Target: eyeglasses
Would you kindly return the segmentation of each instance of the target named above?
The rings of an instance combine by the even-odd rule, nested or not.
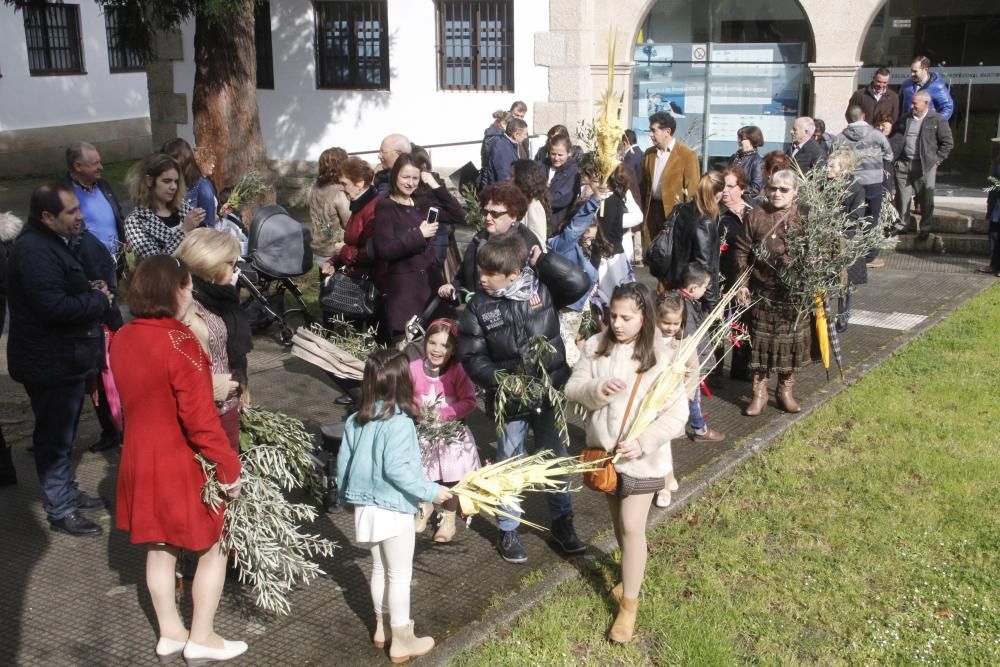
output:
[[[790,193],[794,188],[783,186],[774,186],[768,185],[765,189],[766,191],[771,192],[779,191],[784,194]]]
[[[490,217],[488,218],[496,219],[503,216],[508,214],[508,210],[502,209],[493,209],[481,208],[480,211],[484,218]]]

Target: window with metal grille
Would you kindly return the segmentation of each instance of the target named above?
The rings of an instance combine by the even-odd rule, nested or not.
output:
[[[387,4],[385,0],[339,1],[314,2],[316,25],[316,35],[317,87],[321,89],[348,89],[389,90],[389,58],[387,24]]]
[[[256,2],[255,9],[255,20],[254,27],[256,62],[256,88],[261,89],[274,89],[274,80],[270,5],[270,4],[267,0]]]
[[[30,75],[71,74],[85,73],[81,39],[79,5],[59,4],[60,5],[27,6],[23,7],[23,15]]]
[[[437,41],[439,60],[439,87],[444,90],[512,91],[514,86],[513,75],[513,0],[488,1],[436,0],[438,18]]]
[[[108,48],[109,65],[111,73],[139,72],[144,70],[144,63],[141,55],[134,50],[127,47],[121,37],[122,33],[122,10],[117,7],[107,6],[104,10],[105,23]]]

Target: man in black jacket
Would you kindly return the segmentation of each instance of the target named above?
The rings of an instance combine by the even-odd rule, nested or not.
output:
[[[811,169],[825,160],[827,154],[823,147],[814,140],[814,136],[816,128],[814,120],[810,117],[799,117],[794,122],[790,132],[792,140],[786,151],[804,175]]]
[[[543,254],[539,245],[532,248],[528,267],[528,249],[519,235],[507,233],[491,238],[479,248],[477,259],[480,270],[479,289],[467,305],[460,323],[458,357],[471,379],[486,391],[486,405],[493,410],[498,386],[497,371],[524,372],[540,378],[541,368],[523,368],[525,359],[530,356],[532,338],[545,338],[557,351],[545,360],[545,370],[554,388],[561,389],[569,379],[570,370],[565,361],[565,351],[560,332],[558,310],[578,300],[590,288],[589,281],[580,269],[555,253]],[[504,406],[504,429],[497,443],[497,461],[525,453],[528,427],[534,432],[536,450],[549,449],[559,456],[567,455],[566,442],[557,429],[553,407],[546,402],[536,406]],[[582,553],[586,548],[576,535],[572,521],[572,500],[568,492],[546,494],[551,521],[551,538],[568,554]],[[520,520],[499,516],[498,550],[506,562],[524,563],[528,558],[516,532]]]
[[[34,456],[42,490],[43,505],[52,529],[75,535],[99,535],[102,527],[81,516],[79,510],[104,508],[104,502],[79,490],[70,459],[87,379],[97,370],[103,351],[102,322],[113,298],[104,281],[91,281],[73,239],[81,232],[83,220],[77,197],[69,186],[58,182],[37,187],[31,197],[28,222],[15,243],[8,262],[7,286],[10,314],[8,365],[11,378],[25,386],[36,419],[33,435]]]

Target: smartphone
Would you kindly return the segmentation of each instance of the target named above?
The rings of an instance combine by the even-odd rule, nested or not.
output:
[[[437,207],[430,207],[428,211],[426,219],[429,223],[433,224],[438,222],[439,210]]]

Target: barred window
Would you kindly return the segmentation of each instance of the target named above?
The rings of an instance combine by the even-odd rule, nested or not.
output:
[[[274,78],[271,24],[270,3],[266,0],[255,3],[254,29],[256,60],[256,88],[261,89],[274,89]]]
[[[348,1],[332,1],[314,2],[316,22],[316,36],[317,88],[325,89],[389,90],[389,60],[386,0]]]
[[[514,86],[513,75],[513,0],[487,1],[453,0],[437,0],[437,45],[439,60],[439,87],[444,90],[512,91]]]
[[[31,5],[23,7],[23,16],[30,74],[34,76],[58,74],[76,74],[85,73],[81,39],[79,5],[60,4],[56,5],[47,4],[43,6]]]
[[[144,64],[142,56],[134,50],[127,47],[121,37],[122,33],[123,11],[120,7],[107,6],[104,10],[105,23],[107,39],[110,73],[140,72],[144,70]]]

